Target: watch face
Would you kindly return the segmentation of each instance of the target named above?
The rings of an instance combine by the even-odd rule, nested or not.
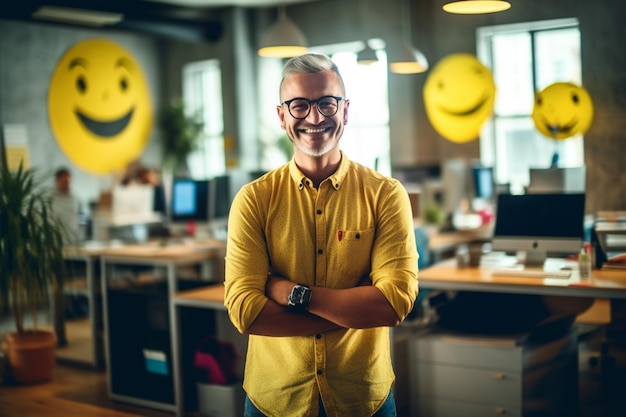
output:
[[[293,288],[288,300],[288,305],[295,307],[307,307],[311,298],[307,295],[310,293],[310,289],[308,287],[301,285],[297,285]]]
[[[303,301],[303,297],[305,290],[305,288],[299,286],[295,288],[294,295],[294,296],[297,303],[301,303]]]
[[[302,287],[299,286],[295,286],[292,290],[289,299],[291,303],[291,304],[296,305],[300,303],[301,302],[302,292]]]

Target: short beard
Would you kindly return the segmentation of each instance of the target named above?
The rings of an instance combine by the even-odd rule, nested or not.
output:
[[[297,149],[304,154],[313,157],[320,157],[328,153],[334,149],[338,146],[338,140],[336,140],[327,144],[320,149],[311,149],[305,146],[303,146],[299,143],[292,140],[292,142]]]

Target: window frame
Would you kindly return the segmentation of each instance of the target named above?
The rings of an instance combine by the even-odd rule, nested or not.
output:
[[[498,113],[498,91],[493,115],[484,125],[480,136],[481,164],[494,167],[496,182],[500,184],[509,184],[513,193],[521,193],[529,180],[527,169],[518,168],[517,174],[511,171],[507,158],[507,154],[511,154],[512,150],[507,150],[507,137],[503,132],[507,130],[506,122],[510,121],[509,125],[526,126],[526,131],[532,130],[534,136],[544,138],[535,128],[531,118],[532,106],[527,112],[521,112],[503,115]],[[566,29],[577,29],[580,40],[580,25],[578,19],[574,18],[558,19],[490,26],[477,28],[477,55],[480,61],[490,68],[496,80],[498,67],[493,50],[493,38],[498,35],[524,33],[530,35],[530,80],[532,84],[534,98],[535,93],[551,84],[539,85],[539,65],[538,61],[536,39],[539,34]],[[564,141],[545,142],[543,150],[551,147],[555,153],[566,156],[565,160],[560,160],[559,166],[579,166],[584,164],[584,158],[583,139],[582,135],[577,135]],[[582,70],[581,60],[579,55],[578,79],[560,80],[554,80],[551,82],[567,81],[582,85]],[[551,157],[546,155],[538,163],[537,167],[548,167]],[[528,168],[535,165],[527,164]]]
[[[226,159],[224,147],[224,127],[221,67],[218,58],[187,63],[182,69],[183,98],[186,105],[186,111],[190,115],[197,114],[203,123],[203,130],[199,139],[199,148],[188,156],[187,161],[191,177],[199,179],[210,178],[224,174],[226,170]]]

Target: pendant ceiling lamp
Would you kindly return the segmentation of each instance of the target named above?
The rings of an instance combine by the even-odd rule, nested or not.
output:
[[[303,54],[307,51],[307,41],[304,35],[292,21],[288,18],[284,7],[280,7],[277,22],[267,30],[262,39],[260,47],[257,54],[262,57],[267,57],[288,58]]]
[[[392,54],[392,50],[389,51],[390,57],[389,67],[392,72],[400,74],[407,74],[422,73],[428,70],[429,67],[428,62],[424,54],[407,42],[404,42],[396,48],[396,52]]]
[[[379,61],[375,50],[370,47],[368,42],[365,40],[365,48],[358,52],[357,57],[357,63],[363,65],[370,65]]]
[[[361,1],[361,22],[362,32],[365,39],[365,48],[358,52],[357,57],[357,63],[361,65],[370,65],[379,61],[375,50],[371,48],[367,39],[366,33],[369,26],[368,9],[368,1]]]
[[[461,0],[457,1],[453,1],[443,5],[443,10],[449,13],[458,14],[481,14],[498,12],[508,10],[511,6],[510,2],[503,0]]]
[[[405,18],[404,24],[402,25],[405,41],[398,45],[389,48],[389,68],[391,72],[402,74],[408,74],[421,73],[427,71],[429,66],[425,55],[419,50],[413,47],[410,41],[411,37],[411,19],[409,7],[406,0],[403,0],[402,7],[402,14]]]

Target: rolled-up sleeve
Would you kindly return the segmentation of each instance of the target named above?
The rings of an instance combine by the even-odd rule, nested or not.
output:
[[[260,313],[268,300],[265,294],[265,285],[268,277],[269,263],[263,230],[259,222],[258,212],[259,208],[255,203],[254,196],[249,187],[243,187],[232,203],[229,216],[227,245],[225,269],[225,304],[231,321],[240,333],[245,333]]]
[[[372,283],[382,292],[394,309],[399,319],[403,320],[411,311],[418,292],[418,261],[418,256],[413,229],[412,212],[409,199],[405,189],[399,182],[391,180],[389,191],[384,194],[382,204],[379,205],[380,209],[377,235],[372,252],[372,270],[371,275]]]

